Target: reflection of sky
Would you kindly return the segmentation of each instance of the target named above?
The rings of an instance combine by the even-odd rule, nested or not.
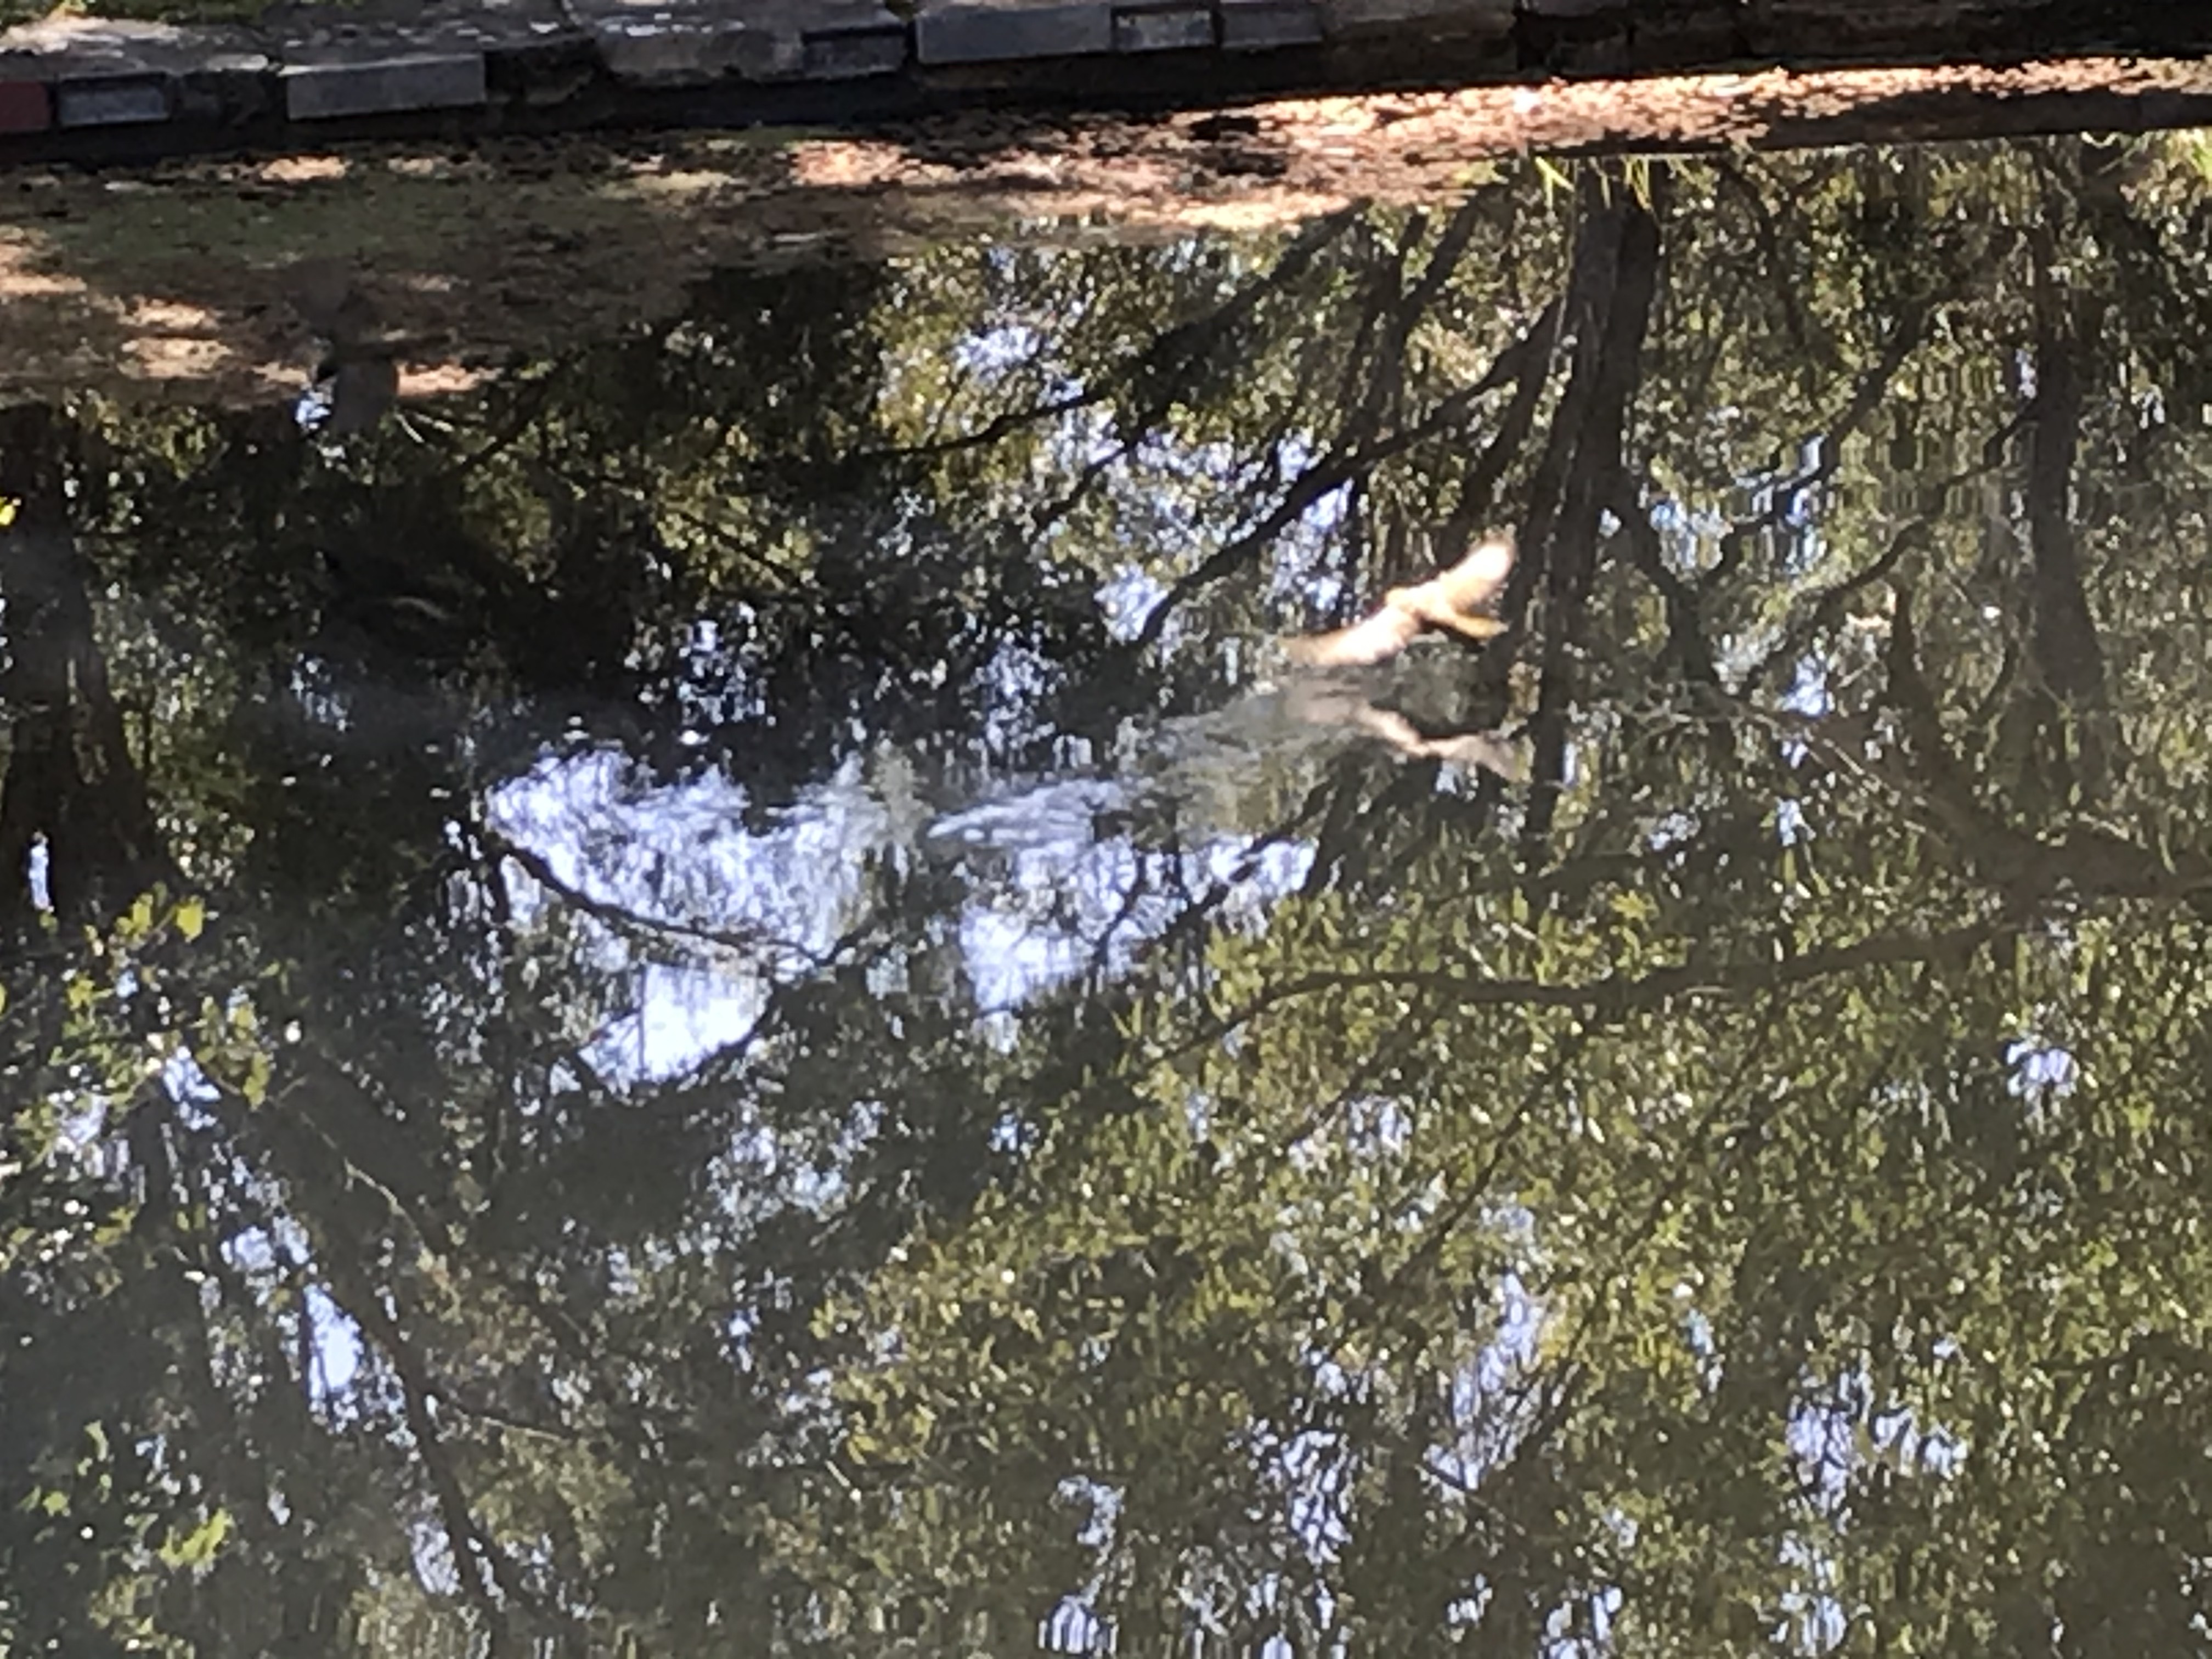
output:
[[[610,956],[635,964],[636,1012],[604,1036],[592,1060],[616,1076],[638,1079],[676,1074],[741,1036],[762,1014],[771,984],[830,952],[860,902],[867,860],[891,841],[890,813],[862,784],[857,762],[804,796],[763,832],[743,827],[744,792],[720,775],[656,789],[638,787],[619,755],[597,752],[550,760],[494,793],[488,811],[497,830],[543,858],[561,882],[598,902],[677,927],[758,939],[750,956],[671,932],[648,957],[596,923]],[[511,877],[518,911],[526,917],[558,900],[516,872]]]
[[[494,795],[489,812],[499,830],[543,858],[560,881],[603,904],[693,929],[758,936],[757,952],[720,951],[716,961],[679,933],[648,957],[586,918],[615,959],[634,965],[636,1012],[605,1036],[592,1059],[615,1076],[635,1079],[677,1074],[741,1036],[760,1016],[774,982],[811,969],[857,921],[872,860],[913,856],[918,826],[868,782],[858,761],[802,796],[762,831],[744,827],[742,790],[719,775],[663,787],[636,787],[618,756],[598,753],[549,761]],[[986,848],[988,856],[962,860],[976,891],[956,922],[969,981],[983,1010],[1015,1008],[1095,965],[1124,972],[1138,946],[1169,927],[1191,893],[1221,887],[1229,915],[1250,912],[1294,890],[1304,878],[1311,848],[1285,844],[1252,852],[1249,838],[1223,836],[1185,854],[1147,853],[1129,838],[1097,839],[1092,814],[1115,799],[1105,783],[1073,778],[940,820],[927,833],[943,853]],[[557,901],[516,873],[516,908],[526,917]]]
[[[1248,913],[1296,890],[1304,878],[1313,851],[1307,844],[1276,844],[1253,852],[1249,840],[1224,837],[1190,854],[1147,853],[1125,837],[1108,841],[1053,840],[1013,851],[999,890],[969,906],[961,921],[960,936],[975,996],[985,1009],[1011,1009],[1097,965],[1110,975],[1127,971],[1138,946],[1164,933],[1188,906],[1188,895],[1221,887],[1228,915]]]
[[[310,1374],[305,1381],[308,1398],[328,1414],[345,1413],[364,1350],[361,1327],[319,1285],[309,1283],[303,1301],[293,1303],[289,1320],[307,1319]],[[270,1226],[246,1228],[227,1238],[221,1248],[226,1262],[265,1306],[278,1297],[313,1258],[307,1235],[293,1222],[280,1219]],[[203,1298],[211,1308],[219,1297],[215,1285],[202,1284]]]

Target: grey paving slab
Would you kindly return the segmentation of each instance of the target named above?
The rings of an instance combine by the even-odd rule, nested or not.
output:
[[[0,79],[0,134],[22,134],[43,132],[52,125],[52,102],[47,85],[39,81]]]
[[[1224,49],[1243,52],[1315,44],[1323,40],[1322,13],[1318,0],[1218,0],[1220,43]]]
[[[852,78],[895,72],[905,67],[912,53],[908,23],[878,0],[781,0],[802,41],[800,73],[811,79]]]
[[[923,64],[952,64],[1107,53],[1115,49],[1114,9],[1106,0],[931,0],[919,11],[915,21],[916,55]]]
[[[624,82],[647,87],[696,85],[727,78],[769,81],[797,78],[807,71],[806,26],[811,13],[829,14],[835,5],[808,9],[770,3],[738,8],[718,0],[568,0],[567,14],[593,41],[609,70]]]
[[[909,32],[902,21],[890,19],[860,27],[819,28],[804,33],[801,73],[811,79],[857,78],[896,72],[904,68],[910,57]]]
[[[1516,0],[1321,0],[1323,28],[1332,37],[1403,33],[1424,33],[1462,38],[1472,35],[1503,38],[1510,35],[1516,21]]]
[[[406,54],[287,66],[282,75],[286,112],[291,119],[304,121],[483,106],[489,100],[485,55],[479,51],[435,54]]]
[[[1215,16],[1211,3],[1121,6],[1113,15],[1113,46],[1117,52],[1139,52],[1157,51],[1210,49],[1217,44]]]
[[[172,118],[173,108],[169,76],[138,76],[62,82],[54,88],[53,125],[64,128],[120,125],[166,121]]]

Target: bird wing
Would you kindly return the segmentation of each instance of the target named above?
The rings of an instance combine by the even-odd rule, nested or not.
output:
[[[1443,604],[1462,616],[1476,611],[1492,601],[1506,581],[1514,561],[1515,549],[1511,539],[1501,536],[1486,538],[1455,564],[1422,586],[1431,591]]]
[[[1369,665],[1398,655],[1427,627],[1449,629],[1480,641],[1504,630],[1495,620],[1474,614],[1494,598],[1510,574],[1516,551],[1510,537],[1492,536],[1480,544],[1458,562],[1425,582],[1392,592],[1381,609],[1352,628],[1290,641],[1289,654],[1293,661],[1311,665]]]
[[[1359,623],[1341,630],[1289,641],[1287,653],[1294,662],[1316,666],[1364,665],[1382,662],[1401,653],[1421,631],[1421,621],[1395,605],[1389,605]]]

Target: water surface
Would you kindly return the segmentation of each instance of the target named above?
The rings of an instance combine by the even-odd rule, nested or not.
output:
[[[2212,1042],[2205,696],[2212,354],[2204,152],[2185,137],[1519,171],[1426,212],[1343,213],[1285,234],[1070,250],[1007,243],[703,283],[669,325],[526,365],[460,399],[392,404],[368,341],[332,338],[337,404],[187,411],[87,399],[0,410],[0,1652],[325,1655],[2184,1653],[2212,1648]],[[1495,733],[1497,767],[1409,752],[1287,678],[1282,637],[1345,623],[1495,527],[1518,537],[1494,641],[1431,640],[1328,696],[1435,738]]]

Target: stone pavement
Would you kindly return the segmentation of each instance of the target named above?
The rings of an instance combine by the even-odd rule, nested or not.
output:
[[[837,125],[1015,101],[1143,108],[1230,103],[1249,96],[1475,84],[1534,76],[1911,61],[2000,61],[2034,50],[2202,54],[2212,42],[2199,5],[2086,8],[2060,0],[352,0],[327,4],[287,0],[248,27],[192,27],[62,16],[0,33],[0,161],[146,160],[204,151],[287,152],[345,138],[556,131],[628,125]]]

